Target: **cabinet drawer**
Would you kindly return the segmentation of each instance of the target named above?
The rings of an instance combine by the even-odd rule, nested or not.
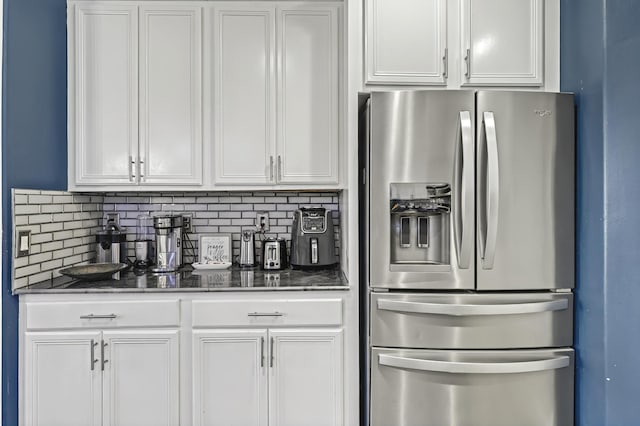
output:
[[[240,300],[218,301],[193,301],[193,327],[246,326],[266,326],[323,325],[342,325],[342,299],[315,299],[313,300],[278,300],[262,301]]]
[[[26,329],[88,328],[133,327],[178,327],[180,318],[178,300],[164,301],[107,302],[78,302],[26,303]]]

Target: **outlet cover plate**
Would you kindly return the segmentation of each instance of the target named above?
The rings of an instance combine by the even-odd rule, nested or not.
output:
[[[269,229],[269,216],[268,212],[256,212],[256,214],[255,225],[258,232],[264,231],[268,231]]]

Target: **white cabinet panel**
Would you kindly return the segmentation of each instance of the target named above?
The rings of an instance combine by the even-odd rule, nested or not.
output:
[[[145,6],[141,6],[140,41],[140,134],[139,173],[140,183],[189,184],[202,184],[201,90],[201,11],[199,7],[159,6]]]
[[[328,7],[299,6],[290,8],[282,7],[278,9],[277,33],[279,50],[278,73],[278,129],[277,144],[278,148],[277,171],[279,183],[337,183],[338,161],[339,104],[338,100],[339,86],[339,7]]]
[[[543,0],[464,0],[462,8],[463,35],[462,40],[463,59],[462,64],[463,84],[476,85],[543,85],[543,35],[544,29]]]
[[[213,54],[214,58],[215,100],[215,131],[217,143],[215,153],[216,183],[257,184],[275,183],[273,163],[275,146],[275,21],[273,8],[265,8],[236,5],[215,8]]]
[[[70,44],[70,57],[76,58],[69,63],[73,76],[70,80],[70,102],[74,99],[72,112],[74,119],[74,127],[69,127],[70,139],[76,142],[69,147],[74,150],[75,181],[79,184],[106,183],[111,184],[132,184],[130,177],[130,158],[136,154],[138,135],[137,119],[138,113],[138,89],[137,76],[138,56],[137,9],[135,5],[81,3],[75,6],[75,33]]]
[[[100,337],[100,332],[68,332],[25,333],[25,358],[24,381],[25,411],[24,424],[31,426],[101,426],[101,374],[98,356]]]
[[[268,367],[266,358],[267,330],[209,330],[205,331],[193,331],[193,366],[194,426],[267,426],[267,381],[266,376]]]
[[[103,413],[105,426],[167,426],[179,424],[179,379],[178,330],[171,331],[111,331],[103,333],[105,348],[103,363],[105,363],[103,381],[104,404]]]
[[[270,402],[269,408],[270,426],[337,426],[343,424],[343,383],[342,360],[342,330],[334,329],[325,329],[313,330],[303,329],[291,330],[270,330],[274,366],[271,370],[269,386]]]
[[[366,27],[367,40],[366,44],[367,82],[376,82],[404,84],[429,84],[442,85],[446,84],[447,26],[447,0],[367,0],[366,7],[367,22]]]

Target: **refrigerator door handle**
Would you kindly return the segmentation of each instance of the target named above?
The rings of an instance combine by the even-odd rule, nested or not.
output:
[[[456,163],[460,170],[456,170],[456,177],[461,175],[461,179],[456,178],[456,189],[460,197],[459,207],[455,211],[455,222],[456,246],[458,258],[458,265],[460,269],[465,269],[469,268],[473,243],[472,229],[474,220],[473,191],[474,171],[473,166],[474,162],[473,137],[473,132],[470,111],[460,111],[460,132],[461,160]]]
[[[483,112],[483,119],[486,133],[487,153],[487,174],[486,209],[487,221],[485,249],[483,255],[483,269],[493,269],[497,240],[499,193],[499,163],[497,141],[496,126],[493,112]]]
[[[568,356],[561,356],[539,360],[512,362],[457,362],[423,359],[419,359],[387,354],[378,354],[378,363],[385,366],[425,371],[451,373],[454,374],[502,374],[536,372],[564,368],[570,366],[570,360]]]
[[[411,302],[386,299],[379,299],[377,303],[377,309],[406,313],[414,313],[444,315],[457,316],[468,316],[511,315],[548,312],[568,309],[569,305],[568,299],[563,298],[550,301],[520,303],[504,304],[489,304],[485,305],[477,304],[454,304]]]

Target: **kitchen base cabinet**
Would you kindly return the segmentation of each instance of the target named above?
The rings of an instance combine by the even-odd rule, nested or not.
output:
[[[139,331],[104,331],[103,336],[104,354],[101,360],[104,364],[103,381],[103,426],[167,426],[179,424],[179,413],[178,330],[161,331],[157,330]]]
[[[269,426],[335,426],[342,425],[343,378],[342,373],[342,329],[316,329],[312,330],[298,329],[283,329],[281,330],[270,330],[270,352],[272,356],[270,360],[269,393]]]
[[[152,331],[41,332],[26,333],[25,344],[25,424],[31,426],[144,426],[178,425],[178,331]]]
[[[100,364],[93,361],[99,352],[100,332],[78,332],[62,331],[64,332],[26,332],[24,345],[25,351],[24,390],[25,399],[24,424],[31,426],[101,426],[101,383]]]
[[[267,426],[267,370],[265,361],[265,346],[267,338],[267,330],[201,330],[193,332],[193,352],[194,426]]]
[[[337,426],[343,424],[342,329],[290,329],[250,330],[198,330],[193,332],[194,425],[201,426],[315,426]]]

